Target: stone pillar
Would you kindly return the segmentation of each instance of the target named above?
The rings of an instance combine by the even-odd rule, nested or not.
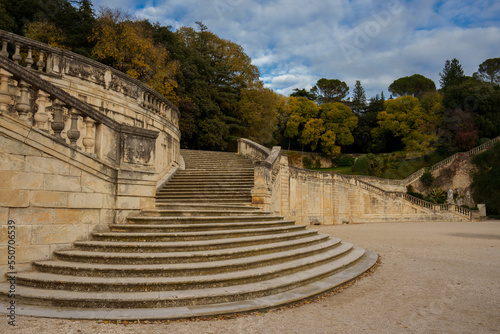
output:
[[[486,208],[485,204],[477,204],[477,205],[479,212],[480,219],[486,219],[487,217]]]
[[[257,206],[261,208],[265,211],[270,211],[272,191],[270,188],[271,173],[271,169],[263,162],[259,162],[261,163],[254,168],[254,187],[251,191],[252,200],[252,204]]]

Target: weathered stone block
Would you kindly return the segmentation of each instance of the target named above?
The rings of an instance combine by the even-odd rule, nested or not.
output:
[[[27,173],[15,171],[2,171],[0,174],[0,188],[9,189],[19,189],[24,190],[39,189],[43,189],[44,179],[44,174]]]
[[[53,174],[64,175],[69,175],[69,165],[65,162],[62,161],[56,158],[26,156],[26,172],[35,173]]]
[[[31,196],[30,203],[35,206],[42,207],[68,207],[68,193],[64,192],[42,191],[34,191],[36,192],[31,192]]]
[[[0,206],[7,207],[14,207],[12,208],[21,207],[29,207],[29,191],[22,190],[6,189],[0,189]]]
[[[24,171],[25,169],[25,156],[14,154],[9,154],[2,152],[0,152],[0,171],[4,171],[8,170],[13,171]],[[0,143],[1,141],[1,136],[0,138]]]
[[[82,172],[81,180],[81,184],[84,191],[89,192],[93,192],[109,194],[114,194],[114,186],[113,184],[86,172]]]
[[[104,202],[102,194],[96,193],[70,193],[68,203],[68,208],[103,208],[103,204]]]
[[[141,197],[140,200],[140,206],[141,210],[154,209],[155,209],[156,201],[154,197]]]
[[[15,234],[9,234],[15,236],[15,243],[17,245],[25,245],[30,243],[31,239],[31,226],[25,225],[15,226]],[[0,228],[0,245],[7,245],[9,240],[8,225],[2,225]],[[7,223],[7,221],[4,222]]]
[[[34,261],[47,260],[51,254],[49,245],[20,245],[15,247],[16,257],[16,269],[20,270],[18,264],[26,264],[30,263]],[[8,246],[0,246],[0,265],[6,265],[8,257]]]
[[[81,190],[80,178],[73,176],[51,175],[45,175],[45,179],[44,190],[62,191],[75,192],[80,192]]]
[[[77,240],[88,240],[88,225],[65,225],[61,224],[59,225],[53,225],[33,226],[33,230],[31,244],[34,245],[41,245],[63,243],[70,243]]]
[[[117,196],[116,201],[116,209],[140,209],[140,203],[141,205],[140,198],[138,197]]]
[[[146,186],[135,184],[119,184],[118,187],[118,194],[121,195],[135,196],[142,197],[142,196],[149,197],[154,197],[156,192],[155,185],[150,186]]]

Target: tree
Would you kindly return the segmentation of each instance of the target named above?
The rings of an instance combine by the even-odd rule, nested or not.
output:
[[[242,125],[244,128],[243,136],[262,144],[271,143],[272,135],[277,123],[277,115],[281,100],[278,95],[270,89],[261,87],[262,88],[246,89],[242,89],[238,106],[238,118],[242,120]]]
[[[325,103],[340,102],[347,96],[349,92],[349,88],[346,83],[341,81],[337,79],[329,79],[323,78],[318,80],[315,86],[311,89],[311,93],[315,94],[317,96],[317,100],[319,104]]]
[[[112,11],[107,9],[102,11],[94,31],[93,39],[96,41],[96,45],[92,51],[93,55],[101,61],[125,73],[134,78],[141,80],[168,98],[175,95],[173,91],[177,84],[175,80],[175,75],[178,69],[178,63],[173,61],[169,61],[168,53],[165,47],[155,44],[150,33],[145,27],[144,22],[131,20],[131,18],[119,11]]]
[[[439,119],[439,115],[426,112],[417,98],[409,96],[404,96],[395,99],[385,101],[385,110],[379,113],[377,117],[379,127],[372,130],[372,136],[375,138],[383,136],[385,131],[392,133],[395,137],[399,137],[404,145],[406,151],[418,151],[425,152],[429,151],[432,142],[437,140],[436,129]]]
[[[304,97],[310,100],[315,101],[317,98],[317,96],[304,88],[305,89],[301,89],[295,88],[293,93],[290,94],[290,96],[295,97]]]
[[[388,89],[393,95],[397,96],[401,96],[410,95],[419,98],[426,92],[435,91],[436,89],[435,83],[431,80],[419,74],[415,74],[408,77],[403,77],[396,80],[390,85]]]
[[[352,103],[353,109],[356,113],[360,114],[359,113],[366,108],[366,96],[365,91],[361,84],[359,80],[357,80],[355,86],[353,90],[353,96]]]
[[[66,38],[63,31],[50,22],[41,20],[41,21],[32,22],[26,25],[26,37],[30,38],[49,45],[53,47],[64,49],[70,49],[67,43]]]
[[[324,153],[331,155],[340,153],[341,150],[340,145],[345,146],[353,144],[354,140],[352,133],[358,124],[358,118],[349,107],[344,104],[339,102],[327,103],[321,105],[321,118],[324,122],[324,126],[325,132],[321,135],[322,143],[322,149]]]
[[[474,73],[474,77],[484,81],[489,82],[492,84],[500,84],[500,58],[492,58],[486,60],[482,63],[479,66],[478,72]]]
[[[284,109],[285,109],[285,113],[289,116],[285,129],[284,133],[284,137],[288,138],[289,148],[292,139],[299,138],[299,144],[304,145],[304,140],[300,140],[300,135],[302,132],[306,123],[312,119],[318,118],[319,112],[319,108],[315,102],[307,99],[303,97],[288,97],[288,99]]]
[[[441,80],[440,78],[441,89],[445,90],[454,85],[462,83],[465,77],[463,69],[461,65],[457,59],[453,58],[452,60],[446,60],[445,65],[443,72],[439,73]]]

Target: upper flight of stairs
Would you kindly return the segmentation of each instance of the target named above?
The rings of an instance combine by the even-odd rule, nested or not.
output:
[[[185,161],[186,169],[178,171],[173,179],[164,186],[157,194],[157,203],[160,205],[166,203],[176,202],[191,203],[251,203],[250,191],[254,183],[254,174],[253,165],[251,161],[241,156],[230,153],[223,152],[201,151],[182,150],[181,153]]]
[[[231,153],[181,151],[186,163],[186,170],[179,172],[157,193],[157,210],[142,211],[139,216],[131,216],[125,224],[111,224],[109,232],[93,233],[93,240],[74,242],[75,249],[55,251],[53,260],[36,262],[32,272],[16,273],[16,292],[17,314],[80,319],[169,319],[246,312],[281,306],[326,292],[358,276],[370,268],[377,260],[376,254],[287,220],[249,205],[251,201],[250,192],[253,182],[252,163],[244,158]],[[9,284],[1,283],[1,292],[5,291]]]

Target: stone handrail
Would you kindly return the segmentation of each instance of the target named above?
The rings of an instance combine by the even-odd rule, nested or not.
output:
[[[264,161],[268,158],[271,153],[271,150],[259,144],[245,138],[238,138],[238,154],[243,155],[251,159],[253,162]]]
[[[457,157],[461,156],[465,156],[470,157],[486,150],[493,145],[498,142],[500,142],[500,136],[498,136],[489,141],[466,152],[462,152],[456,153],[430,167],[425,167],[420,169],[409,176],[403,180],[406,186],[414,182],[421,177],[425,170],[429,168],[431,172],[435,171],[449,164],[454,161]]]
[[[29,69],[36,70],[44,74],[54,76],[74,76],[78,78],[81,73],[73,69],[68,71],[64,71],[64,67],[70,62],[76,63],[75,69],[86,65],[90,67],[94,73],[91,73],[87,79],[123,94],[136,99],[138,104],[146,109],[158,114],[164,116],[168,110],[174,111],[175,115],[172,115],[172,121],[177,127],[180,114],[178,108],[162,95],[138,80],[110,67],[93,60],[69,51],[52,47],[43,43],[21,36],[1,30],[0,31],[0,39],[2,43],[1,56],[11,59],[18,64],[22,63]],[[11,56],[8,50],[8,43],[12,43],[15,51]],[[124,82],[126,86],[122,86],[115,83],[113,77],[118,78]],[[38,53],[38,60],[33,58],[34,52]],[[26,56],[21,52],[21,48],[27,52]]]

